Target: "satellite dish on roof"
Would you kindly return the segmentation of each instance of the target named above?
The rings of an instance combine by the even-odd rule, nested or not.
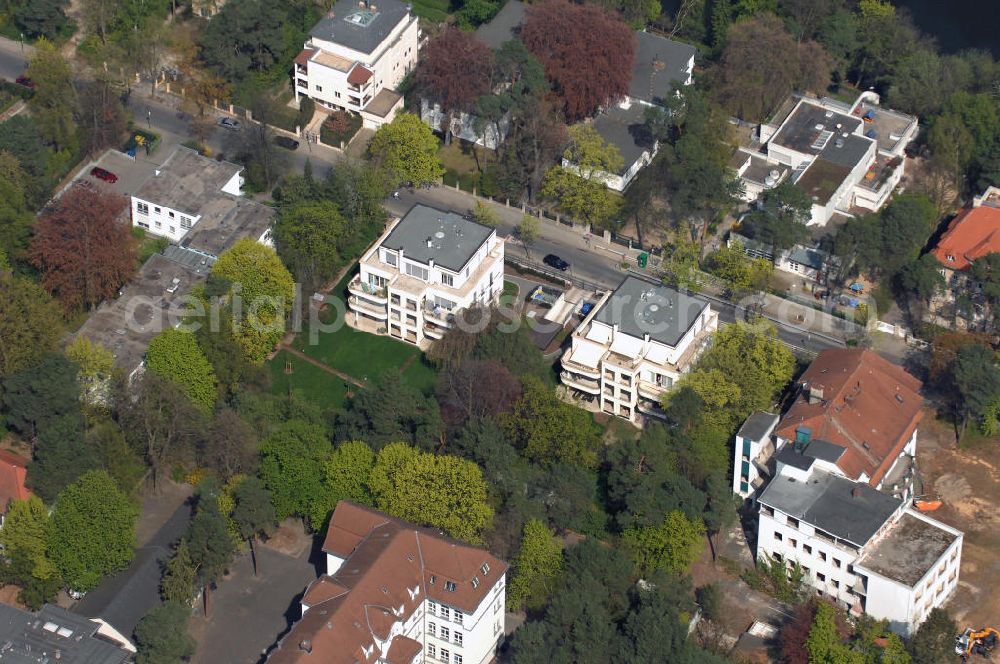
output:
[[[655,304],[651,304],[649,307],[649,311],[654,313],[659,310],[659,305]]]
[[[445,233],[441,231],[437,231],[435,234],[435,237],[439,239],[443,239],[445,237]]]

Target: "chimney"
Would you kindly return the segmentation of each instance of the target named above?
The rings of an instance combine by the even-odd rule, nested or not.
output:
[[[808,402],[811,406],[821,402],[824,396],[824,391],[822,387],[818,386],[810,385],[808,395]]]
[[[432,248],[433,246],[433,242],[431,237],[427,237],[426,242],[426,244],[428,248]]]
[[[307,639],[303,639],[299,644],[300,650],[310,655],[312,651],[312,646],[311,641]]]

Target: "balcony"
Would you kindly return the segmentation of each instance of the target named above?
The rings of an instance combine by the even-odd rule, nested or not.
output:
[[[638,391],[639,395],[656,401],[659,401],[663,395],[667,393],[672,388],[668,386],[640,380],[638,387]]]
[[[589,394],[597,395],[600,391],[600,385],[598,380],[586,378],[570,371],[563,371],[560,375],[562,383],[567,386]]]
[[[351,309],[377,319],[384,320],[388,318],[388,312],[385,306],[374,303],[362,298],[352,296],[348,299],[349,305]]]
[[[362,282],[359,275],[349,282],[348,289],[350,293],[376,303],[384,305],[387,303],[387,290],[383,287],[376,287],[366,282]]]
[[[646,399],[640,399],[637,404],[637,410],[645,414],[661,419],[666,419],[666,415],[659,403],[659,402]]]
[[[423,332],[426,337],[437,340],[442,339],[446,331],[446,328],[440,326],[430,322],[424,324]]]
[[[455,315],[452,311],[440,306],[435,307],[429,306],[424,306],[423,311],[424,319],[446,328],[451,327],[455,320]]]
[[[586,377],[596,382],[599,380],[600,374],[599,368],[588,367],[572,360],[571,352],[565,352],[560,361],[562,367],[567,370]]]

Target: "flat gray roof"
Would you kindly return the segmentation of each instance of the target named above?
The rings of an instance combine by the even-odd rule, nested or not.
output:
[[[242,166],[228,162],[215,160],[202,156],[195,151],[179,145],[162,165],[157,169],[133,192],[133,196],[151,203],[195,215],[202,214],[202,209],[220,196],[222,187],[243,170]]]
[[[134,278],[124,287],[122,295],[113,301],[104,303],[92,313],[77,334],[84,336],[109,348],[113,353],[116,366],[130,372],[140,365],[150,341],[169,325],[169,315],[179,321],[183,312],[181,298],[188,293],[193,285],[205,279],[210,269],[210,265],[193,267],[157,254],[148,259]],[[166,291],[176,277],[179,281],[177,291],[171,294]]]
[[[809,442],[803,453],[817,459],[832,463],[837,463],[846,450],[845,447],[819,439],[816,439]]]
[[[48,603],[36,615],[5,604],[0,605],[0,661],[12,664],[38,664],[42,662],[56,662],[55,651],[59,652],[58,662],[70,664],[121,664],[131,660],[131,653],[94,634],[100,625]],[[64,634],[59,634],[61,628]]]
[[[901,505],[901,501],[878,491],[866,484],[853,482],[845,478],[824,472],[814,471],[806,483],[786,476],[778,476],[771,481],[757,501],[807,523],[833,536],[863,547]]]
[[[593,127],[601,136],[605,142],[616,146],[623,157],[623,165],[618,174],[625,173],[642,156],[643,152],[648,151],[652,154],[654,142],[650,136],[645,124],[645,107],[639,104],[633,104],[628,110],[615,106],[603,111],[593,119]]]
[[[312,37],[338,44],[359,52],[370,54],[382,43],[399,23],[407,18],[410,6],[398,0],[379,0],[370,2],[367,7],[361,7],[356,0],[339,0],[325,16],[313,26],[309,33]]]
[[[662,104],[664,99],[688,80],[687,64],[696,53],[695,47],[646,32],[636,32],[637,43],[629,91],[631,97],[655,104]]]
[[[742,438],[758,441],[762,440],[775,426],[779,419],[778,415],[762,411],[757,411],[750,415],[741,427],[738,434]]]
[[[599,308],[593,319],[608,325],[617,325],[620,331],[641,339],[647,334],[652,338],[673,348],[710,304],[705,300],[684,294],[665,286],[651,284],[629,275]]]
[[[180,245],[217,257],[239,240],[249,237],[257,241],[271,226],[276,212],[274,208],[243,198],[220,192],[218,197],[202,207],[202,218],[181,240]]]
[[[845,167],[852,169],[863,159],[874,146],[874,140],[853,134],[848,134],[848,136],[836,135],[828,141],[825,147],[820,153],[820,158]]]
[[[905,512],[883,538],[855,562],[855,567],[862,567],[910,587],[916,585],[937,562],[958,537],[953,533]]]
[[[780,130],[771,140],[778,145],[784,146],[806,154],[818,155],[825,145],[820,146],[815,143],[823,132],[831,132],[828,141],[833,141],[833,136],[844,132],[853,133],[863,124],[862,120],[851,116],[826,109],[809,101],[804,101],[788,116]],[[837,124],[842,125],[838,130]]]
[[[433,262],[454,272],[460,271],[494,232],[491,228],[465,219],[459,215],[423,205],[417,204],[402,218],[381,245],[386,248],[404,252],[404,257],[426,264]]]
[[[508,0],[493,19],[479,27],[476,34],[479,39],[492,49],[497,50],[506,42],[517,37],[524,18],[525,10],[524,4],[518,0]]]

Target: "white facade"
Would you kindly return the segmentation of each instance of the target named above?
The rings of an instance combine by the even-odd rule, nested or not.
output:
[[[818,596],[829,599],[856,615],[863,613],[889,621],[890,629],[906,636],[911,635],[932,609],[945,603],[957,586],[963,539],[962,533],[909,508],[909,500],[895,501],[896,507],[872,535],[863,541],[852,541],[842,535],[835,535],[767,504],[768,496],[764,493],[759,502],[756,554],[758,561],[765,559],[785,564],[790,568],[797,563],[804,573],[804,582],[813,588]],[[915,523],[949,542],[946,547],[929,549],[929,554],[912,554],[924,545],[920,538],[910,538],[906,546],[895,547],[895,540],[909,537],[904,531],[912,528]],[[786,482],[794,476],[800,487],[826,474],[830,468],[815,467],[801,479],[791,466],[779,467],[773,482]],[[915,572],[919,575],[919,581],[908,583],[900,579]],[[878,559],[878,564],[866,562]]]
[[[152,234],[166,238],[174,242],[179,242],[201,219],[203,215],[189,211],[184,211],[169,207],[158,201],[145,199],[131,195],[131,217],[134,226],[139,227]],[[244,182],[242,170],[234,175],[226,182],[220,191],[236,196],[241,196]]]
[[[392,626],[389,639],[383,642],[376,641],[379,652],[386,653],[393,638],[403,636],[421,643],[423,647],[423,659],[418,655],[413,662],[448,662],[452,664],[486,664],[493,660],[498,643],[504,635],[506,576],[506,572],[499,576],[474,611],[470,613],[441,601],[426,597],[409,616],[401,616]],[[327,574],[332,577],[344,563],[344,559],[327,552]],[[415,598],[420,594],[422,588],[418,585],[408,590]],[[303,615],[311,608],[303,604],[302,611]]]
[[[774,452],[773,431],[779,420],[778,416],[770,413],[760,412],[751,415],[736,435],[734,448],[735,456],[732,477],[732,492],[746,499],[756,492],[770,475],[766,466]]]
[[[647,333],[641,336],[626,331],[620,323],[608,322],[609,313],[616,309],[614,298],[630,280],[626,280],[615,292],[605,294],[574,332],[571,338],[571,347],[562,355],[560,381],[578,395],[582,406],[639,423],[643,416],[662,417],[661,400],[682,374],[686,373],[705,347],[718,326],[718,316],[706,301],[677,342],[671,345]],[[630,315],[629,311],[618,312],[623,318]]]
[[[304,44],[304,51],[295,59],[293,88],[297,99],[310,96],[322,107],[333,110],[340,109],[362,114],[367,126],[391,122],[395,114],[402,105],[402,99],[394,90],[416,63],[419,49],[420,31],[417,18],[406,11],[404,16],[369,54],[344,44],[320,38],[314,35]],[[395,100],[389,109],[376,109],[370,105],[383,90],[392,92]],[[372,12],[377,12],[378,8],[373,3],[368,6]],[[348,20],[347,15],[328,20]]]
[[[396,220],[361,258],[359,275],[349,283],[349,322],[360,329],[394,337],[423,347],[441,338],[452,325],[457,313],[474,305],[490,306],[497,302],[503,289],[504,261],[504,243],[493,230],[461,268],[454,270],[435,264],[434,260],[423,262],[408,256],[405,249],[384,248],[383,243],[403,220]]]

